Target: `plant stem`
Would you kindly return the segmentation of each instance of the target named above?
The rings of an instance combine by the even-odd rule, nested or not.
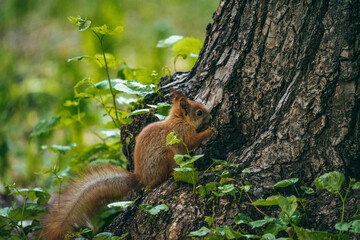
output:
[[[107,78],[109,85],[115,111],[115,116],[118,124],[121,126],[119,119],[118,112],[117,113],[116,97],[116,93],[115,93],[111,84],[111,81],[108,66],[106,58],[105,51],[103,45],[103,39],[105,35],[103,35],[99,36],[94,30],[93,32],[98,38],[100,42],[102,53],[104,61],[106,74],[107,74]]]

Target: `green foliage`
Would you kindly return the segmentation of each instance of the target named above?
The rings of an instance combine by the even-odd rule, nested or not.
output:
[[[140,207],[148,213],[152,215],[156,215],[160,213],[160,211],[168,211],[169,209],[165,204],[161,204],[156,206],[155,207],[147,204],[140,204]]]
[[[325,189],[332,193],[338,192],[340,189],[342,185],[345,180],[345,178],[343,174],[335,171],[333,172],[327,173],[323,175],[318,178],[316,178],[315,183],[317,189]]]

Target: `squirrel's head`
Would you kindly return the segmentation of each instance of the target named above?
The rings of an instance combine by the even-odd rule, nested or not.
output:
[[[184,119],[195,127],[196,131],[199,132],[206,130],[210,126],[210,122],[212,118],[209,112],[201,103],[187,99],[185,95],[181,91],[177,89],[172,89],[173,99],[173,103],[174,113],[179,117]]]

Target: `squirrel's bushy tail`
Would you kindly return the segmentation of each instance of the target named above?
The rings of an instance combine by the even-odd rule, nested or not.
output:
[[[50,211],[44,221],[45,226],[40,239],[53,240],[60,240],[64,239],[66,233],[73,230],[74,226],[78,226],[85,223],[89,216],[96,211],[98,207],[124,196],[126,196],[130,190],[139,188],[139,182],[138,177],[134,173],[128,172],[118,167],[110,165],[98,167],[92,168],[84,175],[82,179],[71,184],[69,188],[60,197],[60,204],[55,203],[50,207]]]

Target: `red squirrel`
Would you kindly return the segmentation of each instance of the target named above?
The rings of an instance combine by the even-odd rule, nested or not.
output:
[[[58,240],[63,239],[67,233],[73,230],[76,226],[80,226],[86,222],[94,211],[99,207],[114,200],[127,196],[128,192],[132,190],[137,190],[143,187],[149,188],[153,188],[167,180],[171,175],[176,164],[174,160],[174,154],[185,154],[187,149],[180,143],[172,145],[166,145],[166,137],[170,132],[175,131],[185,143],[190,151],[196,148],[204,140],[212,135],[213,130],[209,125],[211,116],[204,106],[197,102],[187,99],[181,91],[177,90],[173,90],[173,105],[167,118],[163,121],[152,123],[145,127],[140,133],[136,141],[134,153],[134,172],[128,172],[117,166],[109,165],[95,167],[91,169],[78,181],[73,182],[65,192],[61,196],[60,204],[55,203],[50,207],[50,211],[45,220],[45,228],[41,235],[41,239],[52,240]],[[205,126],[206,130],[200,132]]]

